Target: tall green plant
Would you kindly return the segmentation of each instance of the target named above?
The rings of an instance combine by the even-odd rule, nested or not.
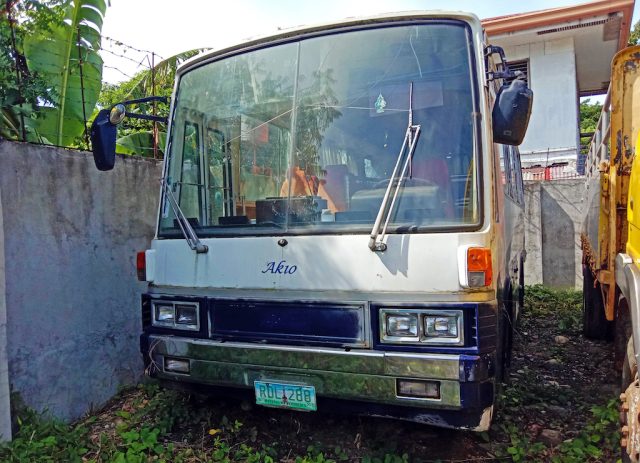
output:
[[[62,23],[64,16],[65,0],[0,0],[0,137],[11,139],[23,139],[27,141],[47,142],[34,131],[33,120],[38,101],[51,101],[55,92],[46,81],[37,74],[28,69],[23,49],[24,38],[36,33],[45,34],[49,31],[51,26]]]
[[[24,51],[29,69],[44,78],[55,91],[54,101],[46,101],[37,109],[36,128],[40,135],[57,145],[70,146],[85,129],[85,118],[90,116],[97,101],[101,90],[102,60],[98,53],[100,46],[100,35],[106,8],[105,0],[69,0],[65,7],[65,18],[63,22],[50,27],[48,31],[33,34],[24,39]]]

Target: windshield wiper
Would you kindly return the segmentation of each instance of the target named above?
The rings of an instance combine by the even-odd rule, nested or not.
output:
[[[203,244],[198,237],[192,227],[179,205],[165,178],[163,178],[162,181],[163,190],[176,218],[178,224],[186,241],[190,248],[198,253],[208,253],[208,246]]]
[[[412,102],[413,82],[410,82],[409,91],[409,105],[408,124],[403,143],[397,158],[395,166],[380,207],[372,230],[368,246],[373,251],[383,252],[388,248],[384,240],[388,224],[392,215],[393,210],[398,194],[403,183],[419,138],[421,126],[413,124],[413,111]]]

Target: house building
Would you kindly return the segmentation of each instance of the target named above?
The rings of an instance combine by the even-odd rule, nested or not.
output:
[[[579,102],[581,97],[606,94],[610,78],[610,64],[615,53],[626,46],[629,37],[635,0],[599,0],[583,4],[485,19],[483,23],[491,44],[503,47],[510,65],[517,70],[524,72],[534,93],[533,109],[528,131],[520,150],[524,167],[539,166],[543,167],[567,163],[570,169],[575,172],[578,155],[580,151]]]

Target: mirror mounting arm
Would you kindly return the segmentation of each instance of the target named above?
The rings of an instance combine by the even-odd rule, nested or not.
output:
[[[484,50],[485,62],[487,71],[486,73],[488,82],[497,79],[506,79],[513,78],[517,77],[516,73],[511,70],[508,65],[505,54],[504,49],[501,47],[493,45],[487,45]],[[499,55],[500,59],[500,64],[502,69],[498,71],[489,71],[488,60],[489,56],[494,54]]]
[[[126,107],[131,104],[136,104],[152,102],[157,101],[157,102],[168,103],[168,98],[160,96],[151,96],[149,97],[130,100],[125,101],[120,103]],[[157,116],[128,112],[128,111],[124,114],[128,117],[139,119],[147,120],[164,123],[168,123],[168,117]]]
[[[168,99],[167,97],[157,96],[151,96],[149,97],[142,98],[130,100],[128,100],[121,103],[125,105],[134,104],[136,104],[150,102],[155,101],[164,103],[168,103]]]
[[[132,113],[127,111],[125,114],[126,116],[131,118],[147,120],[159,122],[164,123],[168,123],[168,117],[157,116],[142,114]]]

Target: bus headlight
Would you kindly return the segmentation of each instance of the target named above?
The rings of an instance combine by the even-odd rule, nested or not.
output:
[[[425,326],[424,329],[427,337],[434,337],[457,338],[459,333],[458,324],[458,315],[441,315],[427,314],[424,318],[424,322]]]
[[[176,323],[180,325],[189,325],[196,326],[198,321],[197,306],[192,305],[176,304]]]
[[[153,301],[152,320],[152,325],[158,327],[173,329],[198,331],[200,329],[199,318],[199,303],[164,301]]]
[[[379,310],[380,330],[380,342],[385,343],[399,343],[406,344],[464,346],[464,315],[462,310],[414,309],[398,309],[384,308]]]
[[[417,314],[409,314],[403,315],[393,314],[389,314],[386,319],[387,325],[387,329],[386,331],[389,336],[398,337],[408,336],[413,337],[418,337],[418,318]]]
[[[155,304],[155,321],[164,324],[173,324],[175,316],[174,308],[172,304],[168,305],[166,304]]]

